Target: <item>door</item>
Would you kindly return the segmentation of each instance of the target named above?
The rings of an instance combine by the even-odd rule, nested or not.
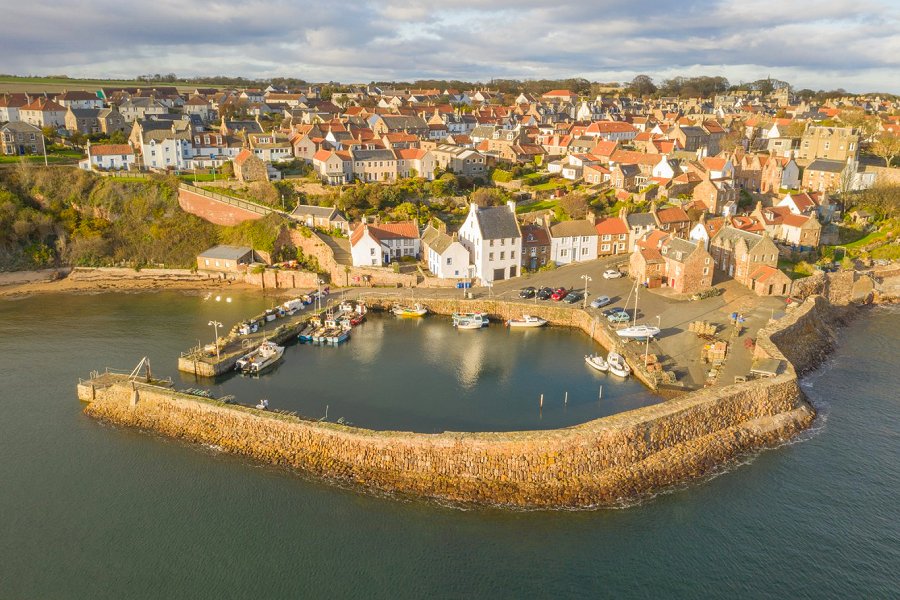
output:
[[[529,265],[530,270],[535,270],[537,267],[537,258],[533,256],[530,260],[530,267]]]
[[[497,281],[504,280],[505,278],[505,269],[501,268],[497,269],[494,269],[494,272],[493,281]]]

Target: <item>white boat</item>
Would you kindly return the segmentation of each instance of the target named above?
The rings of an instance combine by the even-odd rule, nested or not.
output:
[[[508,327],[523,328],[541,327],[547,324],[547,320],[541,318],[528,315],[524,315],[518,319],[509,319],[506,323]]]
[[[428,313],[427,308],[417,303],[411,307],[399,306],[393,306],[392,311],[394,315],[402,317],[421,317]]]
[[[488,319],[481,314],[474,314],[471,316],[461,316],[457,318],[454,315],[454,326],[461,330],[480,329],[488,325]]]
[[[608,364],[609,372],[620,377],[628,377],[631,371],[631,369],[625,361],[623,356],[614,352],[610,352],[607,357],[606,361]]]
[[[258,374],[278,361],[283,356],[284,348],[270,341],[266,340],[256,349],[238,360],[235,364],[235,368],[241,372],[253,374]]]
[[[636,325],[616,331],[616,333],[621,337],[629,339],[638,339],[643,340],[657,336],[661,331],[658,327],[646,325]]]
[[[585,362],[591,367],[599,371],[604,372],[609,371],[609,365],[603,357],[599,355],[585,355]]]
[[[267,399],[261,399],[259,403],[254,407],[261,410],[267,410],[269,403]]]

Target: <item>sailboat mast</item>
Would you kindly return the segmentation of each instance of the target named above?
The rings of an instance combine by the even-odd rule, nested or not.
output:
[[[640,286],[638,281],[636,279],[635,286],[635,304],[633,320],[632,326],[636,326],[636,318],[638,310],[639,288]]]

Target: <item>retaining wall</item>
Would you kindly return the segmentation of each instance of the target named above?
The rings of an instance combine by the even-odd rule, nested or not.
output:
[[[781,372],[774,378],[703,390],[655,405],[558,430],[497,433],[456,433],[426,434],[367,430],[229,405],[185,395],[164,388],[121,382],[98,389],[92,385],[79,385],[79,397],[89,403],[84,411],[93,417],[199,443],[212,444],[227,451],[373,489],[460,502],[488,503],[522,507],[584,507],[612,505],[709,472],[733,457],[789,438],[810,424],[815,413],[802,397],[795,370],[783,350],[809,367],[811,362],[791,349],[795,332],[803,331],[803,341],[825,349],[833,341],[827,336],[816,336],[817,325],[830,322],[828,303],[813,298],[792,310],[789,315],[761,332],[759,339],[766,355],[783,361]]]

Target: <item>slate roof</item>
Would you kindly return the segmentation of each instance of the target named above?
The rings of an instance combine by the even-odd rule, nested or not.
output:
[[[346,218],[334,207],[307,205],[299,205],[292,211],[291,215],[295,217],[314,216],[312,217],[327,218],[336,221],[346,221]]]
[[[217,245],[199,254],[199,257],[206,258],[221,259],[238,260],[247,254],[252,252],[252,249],[248,247],[221,245]]]
[[[586,220],[575,220],[565,221],[552,225],[550,228],[551,235],[555,238],[582,236],[598,236],[597,232],[593,224]]]
[[[475,216],[482,235],[482,239],[488,240],[492,239],[515,238],[521,237],[516,218],[507,206],[496,207],[480,208],[476,211]]]
[[[820,158],[815,160],[807,166],[807,170],[812,171],[820,171],[836,173],[841,173],[845,167],[845,162]]]
[[[643,228],[654,228],[656,224],[655,220],[652,214],[648,213],[632,213],[626,215],[625,218],[626,222],[630,228],[640,227]]]
[[[689,241],[679,238],[669,238],[664,245],[664,253],[667,258],[680,262],[684,262],[697,248],[697,245]]]

